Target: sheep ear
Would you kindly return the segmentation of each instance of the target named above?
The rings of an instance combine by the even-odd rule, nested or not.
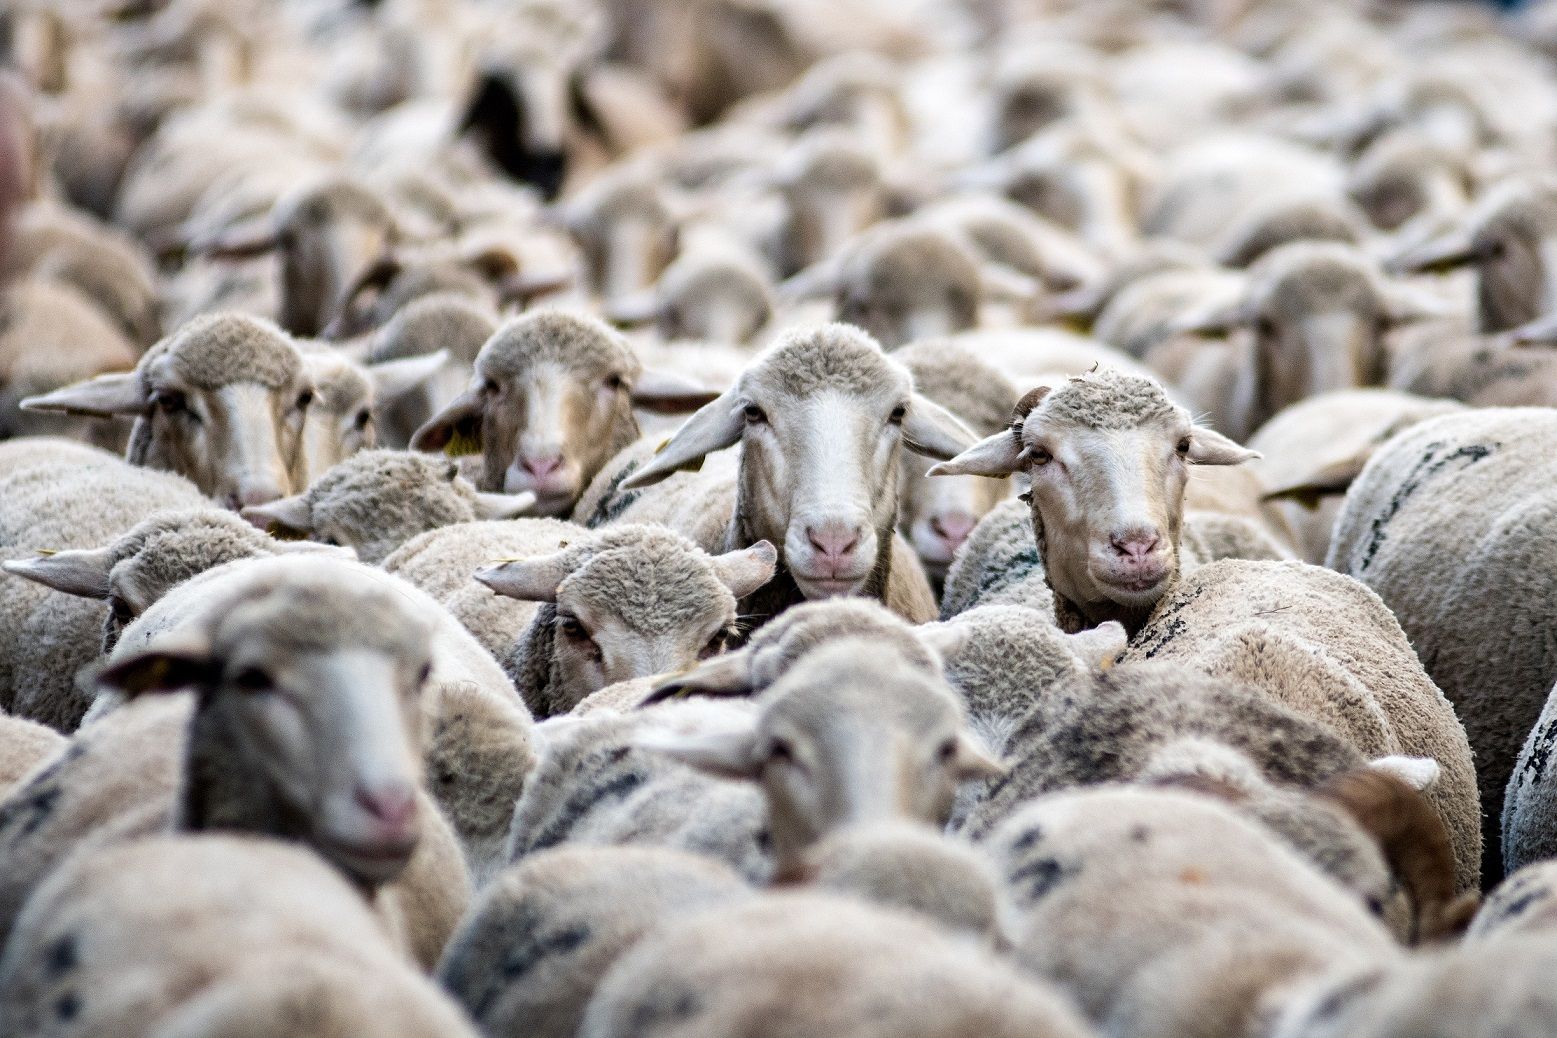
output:
[[[681,469],[697,469],[708,453],[732,446],[740,440],[745,422],[736,392],[732,388],[699,409],[658,450],[649,462],[619,485],[625,491],[654,485]]]
[[[712,557],[712,564],[717,577],[737,599],[743,598],[769,582],[774,575],[778,560],[777,549],[767,540],[760,540],[746,548]]]
[[[1393,776],[1420,793],[1430,792],[1437,784],[1441,774],[1441,768],[1437,761],[1428,757],[1418,757],[1402,755],[1389,755],[1371,760],[1366,767]]]
[[[479,453],[482,448],[482,428],[484,413],[484,400],[479,390],[472,388],[463,393],[416,431],[411,440],[412,449],[420,451],[442,451],[451,456]]]
[[[381,404],[387,403],[418,389],[444,369],[449,357],[447,349],[426,355],[404,358],[368,365],[366,369],[372,382],[375,402]]]
[[[1370,449],[1327,464],[1312,472],[1294,478],[1272,488],[1262,495],[1261,501],[1290,500],[1311,511],[1317,508],[1323,497],[1343,495],[1363,470],[1372,453]]]
[[[1096,627],[1065,636],[1070,649],[1090,668],[1100,672],[1108,670],[1128,646],[1128,636],[1122,624],[1117,621],[1107,621]]]
[[[1385,302],[1389,321],[1397,325],[1417,321],[1449,318],[1459,315],[1460,309],[1441,296],[1418,285],[1394,283],[1388,286],[1385,293]]]
[[[135,371],[102,375],[51,392],[22,400],[20,406],[23,410],[62,413],[99,418],[105,418],[120,415],[138,415],[146,411],[146,401]]]
[[[605,316],[611,323],[624,327],[637,327],[656,321],[663,311],[657,294],[651,290],[645,290],[616,299],[607,304]]]
[[[1193,429],[1190,449],[1187,459],[1190,464],[1205,465],[1235,465],[1262,457],[1260,453],[1243,447],[1231,439],[1210,429],[1198,426]]]
[[[571,573],[567,552],[555,552],[550,554],[508,561],[477,570],[472,577],[498,594],[523,601],[555,602],[558,585]]]
[[[278,246],[278,237],[268,214],[236,225],[213,237],[193,245],[192,251],[210,259],[241,260],[257,257],[275,250]]]
[[[169,693],[191,688],[209,688],[219,676],[218,667],[208,654],[208,647],[167,638],[158,640],[153,647],[110,665],[98,674],[96,680],[100,687],[119,692],[131,699],[147,693]]]
[[[645,706],[664,701],[691,696],[726,697],[746,697],[752,693],[750,670],[751,664],[750,651],[745,648],[711,657],[686,673],[671,677],[657,685],[639,705]]]
[[[1391,273],[1445,273],[1472,263],[1476,258],[1476,249],[1469,230],[1461,228],[1452,231],[1406,250],[1389,260],[1386,266]]]
[[[961,781],[971,781],[998,778],[1006,774],[1007,766],[989,755],[988,751],[978,743],[970,733],[964,731],[959,733],[956,739],[956,749],[952,762],[954,774]]]
[[[1172,327],[1175,332],[1188,334],[1223,335],[1249,322],[1249,315],[1241,299],[1232,302],[1216,303],[1193,309],[1173,322]]]
[[[841,281],[842,264],[840,260],[835,257],[822,260],[793,275],[779,284],[776,291],[777,298],[787,305],[830,296],[836,292]]]
[[[535,494],[529,490],[511,494],[478,492],[476,496],[475,512],[479,520],[498,520],[515,518],[528,512],[534,505],[537,499]]]
[[[985,299],[992,302],[1011,303],[1028,303],[1036,299],[1042,292],[1042,285],[1037,279],[1005,264],[997,263],[984,263],[980,269],[980,285]]]
[[[1022,458],[1023,446],[1018,436],[1012,430],[1003,430],[975,444],[949,460],[933,466],[927,471],[929,476],[970,474],[997,477],[1008,476],[1024,468]]]
[[[920,394],[914,393],[903,424],[904,446],[914,453],[943,462],[949,461],[976,444],[977,438],[964,423],[949,411]]]
[[[30,559],[8,560],[0,564],[4,571],[33,581],[60,592],[85,598],[104,599],[110,594],[109,574],[116,560],[111,548],[96,549],[63,551]]]
[[[1548,346],[1557,345],[1557,317],[1548,316],[1531,321],[1518,327],[1507,333],[1507,340],[1514,346]]]
[[[313,526],[311,506],[305,495],[300,494],[278,499],[261,505],[247,506],[240,510],[241,517],[256,527],[267,532],[278,530],[290,532],[306,536],[312,532]]]
[[[720,392],[673,372],[646,368],[637,379],[631,389],[631,399],[634,406],[658,413],[671,414],[688,412],[704,406],[720,397]]]
[[[526,272],[522,270],[504,279],[498,286],[499,302],[504,305],[516,303],[525,308],[534,300],[571,287],[574,275],[567,271],[556,271]]]
[[[730,779],[755,779],[760,771],[761,763],[756,754],[757,735],[755,727],[731,731],[693,734],[649,733],[635,741],[638,748],[668,756],[696,769],[718,777]]]
[[[954,620],[927,624],[917,627],[914,632],[921,644],[929,649],[944,663],[954,659],[964,650],[973,633],[967,625]]]

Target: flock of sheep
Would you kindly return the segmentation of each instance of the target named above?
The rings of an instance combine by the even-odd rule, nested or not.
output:
[[[20,0],[0,9],[0,1035],[120,1038],[821,1038],[1500,1038],[1557,1032],[1557,465],[1557,2],[1502,19],[1475,5],[1301,0]]]

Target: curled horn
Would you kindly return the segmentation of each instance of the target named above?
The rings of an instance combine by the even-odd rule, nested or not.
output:
[[[1031,412],[1051,391],[1051,386],[1038,386],[1026,392],[1017,402],[1013,409],[1012,418],[1012,424],[1014,428],[1019,428]]]
[[[1436,810],[1422,794],[1399,778],[1378,769],[1364,767],[1335,776],[1317,791],[1340,805],[1377,841],[1384,857],[1412,899],[1416,912],[1413,937],[1417,943],[1447,938],[1462,932],[1479,903],[1473,891],[1466,897],[1455,897],[1455,861],[1448,831]]]

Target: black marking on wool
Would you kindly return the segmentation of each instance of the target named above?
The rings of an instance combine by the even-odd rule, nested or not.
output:
[[[1511,919],[1521,915],[1535,905],[1544,900],[1544,892],[1540,890],[1531,890],[1510,901],[1496,914],[1499,919]]]
[[[552,933],[528,933],[517,943],[509,948],[502,961],[501,969],[504,977],[511,981],[526,975],[542,960],[556,956],[569,954],[584,945],[592,937],[589,926],[580,923]]]
[[[627,1033],[636,1034],[646,1034],[660,1026],[690,1019],[701,1010],[702,1000],[698,992],[686,987],[672,987],[668,985],[660,985],[650,990],[632,1011]]]
[[[82,1007],[82,1001],[79,995],[73,991],[66,991],[56,1002],[54,1008],[56,1017],[61,1021],[69,1021],[78,1016]]]
[[[1165,604],[1149,626],[1138,634],[1139,641],[1131,647],[1143,659],[1152,659],[1164,648],[1187,630],[1188,626],[1180,614],[1204,593],[1203,585],[1193,585],[1188,589],[1176,594],[1173,599]]]
[[[552,847],[564,841],[581,818],[601,804],[623,800],[647,782],[647,772],[640,769],[617,775],[607,781],[588,784],[566,800],[561,811],[528,843],[532,852]],[[620,754],[626,754],[626,748],[620,748]]]
[[[620,486],[641,467],[641,463],[635,460],[626,464],[621,471],[612,477],[608,488],[584,524],[586,528],[594,529],[612,523],[642,495],[642,490],[621,491]]]
[[[1349,1005],[1378,986],[1383,977],[1383,972],[1372,972],[1353,979],[1335,989],[1316,1005],[1309,1020],[1315,1022],[1322,1021],[1336,1016]]]
[[[1557,717],[1541,728],[1534,738],[1531,753],[1521,769],[1521,781],[1534,785],[1539,782],[1545,774],[1550,761],[1554,743],[1557,739]]]
[[[72,933],[67,933],[54,942],[44,952],[44,971],[46,976],[52,979],[58,979],[73,970],[79,963],[78,937]]]
[[[1387,537],[1386,528],[1420,487],[1428,480],[1436,476],[1452,462],[1464,460],[1463,470],[1493,454],[1502,447],[1502,443],[1463,445],[1439,458],[1438,453],[1448,445],[1442,441],[1435,441],[1426,445],[1424,454],[1400,484],[1383,510],[1370,522],[1369,535],[1358,570],[1363,573],[1369,569]]]
[[[1058,859],[1044,857],[1037,859],[1013,870],[1008,877],[1009,882],[1024,903],[1033,905],[1053,891],[1059,884],[1074,874],[1075,870],[1066,868]]]
[[[1031,826],[1012,842],[1011,848],[1012,852],[1021,854],[1031,850],[1043,839],[1043,832],[1040,826]]]

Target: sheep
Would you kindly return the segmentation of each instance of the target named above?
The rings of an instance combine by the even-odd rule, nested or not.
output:
[[[159,512],[206,507],[210,504],[189,481],[173,474],[134,468],[103,452],[77,446],[62,451],[49,440],[16,440],[9,443],[18,460],[0,480],[0,547],[8,573],[26,575],[38,568],[34,550],[92,549]],[[11,582],[0,602],[8,646],[0,655],[0,706],[8,712],[45,723],[65,733],[74,729],[90,703],[75,685],[76,671],[97,656],[107,611],[101,603],[58,593],[47,584]]]
[[[775,178],[785,206],[783,219],[772,246],[774,265],[783,276],[793,275],[843,254],[848,241],[888,215],[891,202],[877,154],[848,132],[833,128],[804,134],[778,161]]]
[[[534,491],[539,514],[565,515],[608,459],[639,436],[633,406],[685,409],[706,401],[714,395],[684,381],[645,370],[621,335],[597,320],[560,311],[540,311],[506,322],[479,351],[471,386],[418,430],[411,443],[414,449],[481,454],[478,489],[490,492]]]
[[[639,1036],[743,1034],[758,1038],[783,1035],[826,1034],[855,1037],[975,1034],[999,1038],[1079,1038],[1092,1033],[1060,993],[1036,980],[1022,977],[990,954],[909,916],[815,893],[774,894],[708,910],[660,928],[641,941],[607,972],[585,1013],[579,1033],[584,1038]]]
[[[693,341],[744,346],[754,341],[773,316],[775,306],[768,273],[757,258],[739,246],[723,241],[683,245],[681,253],[668,265],[651,291],[613,302],[608,312],[613,323],[628,325],[652,322],[661,339],[669,342]]]
[[[1244,688],[1223,677],[1209,677],[1181,665],[1133,662],[1082,674],[1075,666],[1044,683],[1043,667],[1024,667],[1026,706],[1010,725],[1002,750],[1015,762],[1007,778],[988,786],[960,827],[969,837],[981,838],[1036,796],[1073,787],[1121,781],[1199,787],[1209,783],[1241,811],[1265,823],[1334,878],[1384,909],[1392,868],[1411,897],[1413,913],[1398,922],[1409,933],[1412,918],[1428,936],[1453,927],[1466,907],[1455,900],[1456,864],[1444,826],[1414,787],[1394,779],[1396,772],[1439,781],[1436,764],[1410,757],[1383,757],[1370,765],[1359,750],[1320,721],[1257,689]],[[1349,789],[1366,775],[1365,766],[1390,782],[1381,794],[1397,815],[1412,822],[1398,833],[1359,809],[1368,802]],[[965,651],[949,658],[948,668],[955,672]]]
[[[716,734],[748,720],[748,703],[699,699],[665,703],[624,714],[597,713],[586,717],[553,718],[538,725],[539,756],[511,818],[503,860],[512,863],[563,844],[650,846],[689,851],[721,861],[750,882],[767,882],[773,870],[761,793],[750,784],[715,777],[641,745],[644,740],[659,733]]]
[[[135,416],[127,458],[132,464],[174,472],[189,478],[201,491],[233,508],[271,501],[288,493],[302,468],[302,429],[314,395],[301,352],[285,334],[267,322],[237,314],[218,314],[192,320],[150,349],[132,373],[106,375],[22,402],[25,409],[73,413],[101,419]]]
[[[1467,943],[1510,934],[1524,933],[1541,934],[1550,930],[1554,923],[1552,875],[1557,866],[1547,859],[1528,864],[1513,871],[1488,893],[1466,933]]]
[[[203,623],[227,596],[248,588],[264,588],[297,575],[326,578],[345,588],[379,591],[387,589],[416,610],[434,628],[432,690],[423,702],[432,731],[424,756],[430,789],[455,829],[473,873],[479,877],[490,869],[505,836],[510,810],[534,762],[530,715],[493,657],[436,601],[410,583],[357,562],[317,553],[241,560],[213,568],[179,585],[123,629],[110,661],[147,648],[191,624]],[[100,689],[87,728],[115,711],[123,697],[110,689]]]
[[[404,543],[424,532],[454,524],[512,518],[525,512],[535,501],[534,493],[501,494],[477,492],[459,474],[457,464],[423,455],[384,450],[370,450],[356,454],[322,473],[303,493],[243,509],[242,517],[258,525],[330,544],[349,546],[364,562],[379,564]]]
[[[654,527],[618,526],[567,543],[554,552],[504,562],[478,570],[474,578],[501,596],[541,603],[504,658],[517,688],[537,717],[564,713],[593,692],[615,682],[679,670],[722,651],[738,634],[736,603],[772,578],[778,555],[768,542],[710,557],[677,533]]]
[[[648,168],[631,164],[614,169],[593,180],[580,194],[567,202],[563,217],[580,250],[591,288],[610,304],[651,288],[674,258],[677,246],[677,219],[666,196]]]
[[[1040,560],[1054,595],[1055,612],[1062,628],[1073,631],[1111,619],[1120,621],[1133,636],[1178,576],[1184,519],[1182,503],[1190,465],[1237,465],[1256,456],[1221,434],[1193,424],[1187,411],[1171,403],[1159,385],[1151,380],[1106,371],[1071,379],[1057,389],[1037,388],[1018,401],[1009,430],[993,435],[952,460],[932,467],[930,474],[1003,476],[1023,471],[1031,478],[1030,509]]]
[[[979,606],[1012,605],[1029,608],[1052,620],[1055,615],[1055,600],[1046,575],[1038,546],[1034,543],[1030,508],[1026,502],[1012,498],[997,505],[974,528],[949,567],[943,590],[940,619],[947,620]]]
[[[1396,434],[1424,420],[1463,409],[1456,401],[1427,399],[1387,389],[1355,389],[1321,394],[1287,407],[1264,424],[1248,441],[1248,446],[1263,456],[1247,465],[1257,474],[1272,505],[1279,509],[1293,535],[1298,554],[1306,562],[1323,564],[1344,492],[1374,452]]]
[[[1249,1036],[1265,1033],[1273,1016],[1338,975],[1393,965],[1404,958],[1385,929],[1357,899],[1335,885],[1259,825],[1208,796],[1177,791],[1108,786],[1042,797],[1008,819],[987,841],[1019,919],[1013,931],[1014,961],[1028,972],[1060,982],[1088,1019],[1105,1032],[1160,1037],[1211,1033]]]
[[[913,545],[929,577],[944,579],[952,558],[981,519],[1010,494],[1009,481],[973,476],[926,479],[929,466],[920,456],[905,452],[902,457],[901,496],[898,521],[900,533]],[[893,355],[909,369],[916,390],[962,420],[972,431],[982,436],[993,434],[1008,423],[1010,411],[1020,394],[1012,383],[965,348],[954,343],[934,340],[905,346]]]
[[[805,654],[774,682],[744,725],[725,731],[678,736],[663,733],[644,737],[640,744],[717,775],[753,779],[764,789],[777,877],[788,878],[802,871],[804,850],[831,832],[864,823],[901,818],[944,825],[959,783],[996,776],[1002,771],[965,729],[961,705],[940,679],[911,660],[863,639],[838,638]]]
[[[1548,818],[1552,812],[1551,784],[1546,776],[1552,738],[1557,731],[1552,697],[1549,696],[1527,738],[1516,762],[1505,793],[1501,823],[1502,853],[1505,870],[1511,873],[1527,864],[1551,857]]]
[[[596,987],[611,965],[654,929],[685,914],[735,902],[750,895],[750,888],[723,864],[684,852],[652,847],[563,847],[540,852],[503,871],[487,885],[451,940],[437,973],[440,981],[487,1034],[531,1034],[539,1038],[572,1038]]]
[[[1552,525],[1548,466],[1557,423],[1546,409],[1486,408],[1439,416],[1408,428],[1377,450],[1349,489],[1336,524],[1325,565],[1366,583],[1389,607],[1435,683],[1456,707],[1475,755],[1476,777],[1485,805],[1484,870],[1490,881],[1502,875],[1499,821],[1516,760],[1557,676],[1546,647],[1549,626],[1540,604],[1552,579],[1545,555]]]
[[[453,832],[419,789],[427,713],[421,694],[432,669],[433,624],[413,614],[392,587],[343,581],[313,564],[308,574],[272,570],[272,576],[213,594],[209,612],[141,647],[117,652],[97,681],[129,697],[193,688],[199,697],[174,699],[172,709],[140,710],[134,701],[87,727],[69,749],[5,800],[8,925],[14,921],[15,899],[74,847],[165,829],[199,831],[211,828],[254,832],[309,844],[367,891],[396,882],[379,907],[401,925],[408,950],[430,969],[468,897],[468,878]],[[283,746],[268,734],[279,721],[259,709],[282,695],[299,736]],[[105,788],[85,780],[105,769],[138,773],[144,784]]]
[[[42,884],[20,918],[0,964],[0,1025],[7,1033],[64,1036],[103,1034],[188,1036],[221,1033],[323,1038],[367,1029],[384,1036],[442,1035],[473,1038],[476,1033],[448,997],[389,948],[380,924],[348,881],[308,850],[253,837],[201,834],[146,837],[73,857]]]
[[[1439,950],[1402,962],[1340,975],[1282,1014],[1271,1033],[1278,1038],[1449,1038],[1455,1036],[1549,1033],[1557,1024],[1557,1001],[1552,998],[1549,977],[1557,963],[1548,938],[1516,934]]]
[[[591,527],[610,522],[662,522],[686,534],[706,550],[739,548],[763,538],[780,547],[780,575],[757,595],[741,599],[740,611],[764,620],[802,599],[854,594],[879,598],[910,620],[929,620],[935,613],[930,589],[909,550],[894,550],[901,450],[936,458],[952,454],[973,438],[957,418],[913,390],[908,374],[865,333],[840,324],[789,332],[744,372],[736,384],[699,410],[657,452],[641,442],[605,467],[574,513]],[[697,467],[706,455],[742,443],[739,460],[724,455],[699,476],[681,476],[655,490],[643,492],[681,469]]]
[[[1216,332],[1247,327],[1248,337],[1234,343],[1234,374],[1227,397],[1214,408],[1216,421],[1234,437],[1243,440],[1284,407],[1319,393],[1384,384],[1388,362],[1383,335],[1393,326],[1433,314],[1429,303],[1386,281],[1371,260],[1355,246],[1321,242],[1297,242],[1276,248],[1254,265],[1241,298],[1233,306],[1184,315],[1179,325],[1183,331]]]
[[[1325,725],[1367,756],[1402,754],[1436,760],[1443,776],[1426,794],[1452,835],[1457,890],[1476,886],[1482,852],[1476,777],[1466,732],[1452,706],[1425,673],[1395,619],[1375,595],[1355,579],[1307,564],[1222,560],[1194,571],[1163,599],[1147,625],[1133,639],[1120,661],[1150,660],[1175,661],[1243,683],[1269,699]]]

